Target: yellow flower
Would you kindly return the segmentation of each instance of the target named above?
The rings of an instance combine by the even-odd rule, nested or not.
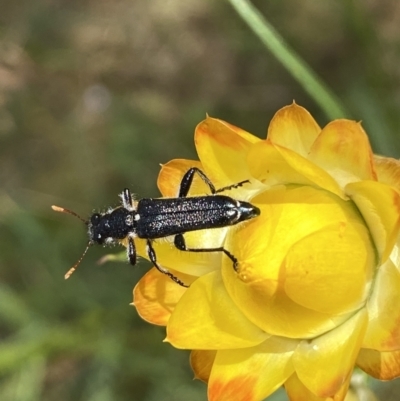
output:
[[[261,401],[283,384],[291,401],[345,400],[352,372],[356,365],[374,377],[385,380],[400,376],[400,259],[399,247],[400,211],[400,162],[393,159],[373,156],[368,139],[359,122],[337,119],[321,129],[306,110],[294,104],[278,111],[270,123],[267,140],[261,140],[240,129],[220,120],[208,118],[196,127],[195,142],[200,161],[175,160],[163,166],[159,178],[159,187],[164,197],[175,196],[182,174],[194,165],[201,168],[218,188],[250,178],[250,183],[229,192],[229,196],[251,202],[261,209],[261,216],[235,227],[186,234],[188,246],[200,248],[224,246],[239,260],[237,273],[228,257],[214,253],[195,254],[177,251],[167,240],[155,245],[159,261],[190,286],[187,290],[154,269],[145,275],[134,290],[134,304],[142,317],[152,323],[167,326],[167,341],[177,348],[192,350],[191,363],[196,377],[207,382],[209,401]],[[191,194],[209,192],[200,179]]]

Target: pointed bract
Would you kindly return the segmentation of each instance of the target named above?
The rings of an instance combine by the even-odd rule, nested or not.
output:
[[[343,188],[347,183],[363,180],[376,180],[376,175],[372,151],[369,142],[368,138],[360,123],[348,120],[335,120],[327,125],[322,131],[312,146],[309,155],[309,160],[326,170]]]
[[[247,153],[252,144],[258,142],[262,141],[254,136],[221,120],[208,117],[196,127],[195,136],[196,149],[205,171],[212,181],[222,187],[243,181],[252,178],[247,166],[246,157]],[[240,193],[240,188],[236,191],[241,200],[245,200],[250,195],[245,190]]]
[[[190,357],[190,362],[192,370],[195,374],[195,378],[203,381],[207,383],[209,379],[211,372],[212,367],[214,363],[216,355],[217,355],[217,351],[213,350],[192,350]]]
[[[277,112],[271,121],[268,130],[268,140],[275,144],[289,149],[304,157],[307,157],[311,147],[321,130],[316,122],[308,111],[294,102],[292,105],[284,107]]]

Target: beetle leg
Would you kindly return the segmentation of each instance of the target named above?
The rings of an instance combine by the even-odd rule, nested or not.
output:
[[[125,188],[120,196],[121,196],[123,207],[128,210],[131,211],[133,210],[133,202],[131,193],[129,189]]]
[[[237,272],[238,268],[238,261],[236,257],[223,247],[211,248],[187,248],[183,234],[177,234],[174,238],[174,244],[176,248],[182,251],[193,252],[222,252],[232,261],[234,270]]]
[[[201,177],[204,182],[208,185],[212,194],[216,194],[216,190],[214,186],[207,176],[199,169],[195,167],[192,167],[185,173],[181,181],[178,198],[179,197],[187,197],[193,181],[194,175],[196,173]]]
[[[136,249],[133,237],[129,236],[128,237],[128,245],[127,249],[128,259],[131,265],[136,265],[137,257]]]
[[[217,189],[215,193],[219,193],[224,191],[234,189],[240,187],[245,184],[248,183],[250,183],[250,180],[243,180],[243,181],[218,189]]]
[[[192,167],[185,173],[181,181],[179,193],[178,197],[187,197],[193,182],[194,175],[197,173],[203,181],[207,184],[210,189],[211,194],[214,194],[239,187],[246,183],[251,182],[248,180],[246,180],[218,189],[217,190],[210,180],[205,174],[205,173],[196,167]]]
[[[167,269],[158,264],[155,251],[152,245],[151,240],[146,240],[147,246],[147,253],[150,260],[159,271],[164,274],[171,278],[174,282],[184,287],[189,287],[189,286],[182,282],[179,278],[174,275]]]

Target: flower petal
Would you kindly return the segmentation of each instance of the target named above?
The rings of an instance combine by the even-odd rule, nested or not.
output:
[[[218,351],[211,373],[208,391],[209,401],[260,401],[269,395],[282,385],[285,381],[293,372],[293,367],[291,361],[291,357],[296,346],[297,342],[274,337],[257,346],[243,349],[234,350]]]
[[[396,188],[400,193],[400,161],[392,158],[383,157],[374,155],[375,164],[378,177],[378,181],[392,186]]]
[[[304,157],[307,157],[311,146],[319,134],[321,129],[308,111],[304,108],[294,103],[294,104],[281,108],[274,116],[269,126],[267,138],[273,143],[292,150]]]
[[[351,401],[355,401],[359,399],[353,394],[348,392],[351,375],[347,378],[338,392],[332,397],[319,397],[311,392],[307,387],[306,388],[295,373],[286,381],[285,386],[286,391],[289,397],[290,401]]]
[[[310,341],[302,341],[293,356],[293,364],[299,378],[306,387],[313,393],[320,397],[332,397],[339,392],[343,385],[351,374],[365,331],[367,324],[367,314],[364,308],[339,327],[321,336]]]
[[[363,181],[349,184],[345,187],[345,191],[351,198],[357,206],[368,226],[376,246],[382,263],[386,261],[392,251],[398,237],[400,228],[400,194],[392,187],[385,184],[373,181]]]
[[[296,374],[294,374],[285,382],[284,386],[290,401],[324,401],[327,399],[324,397],[322,398],[315,395],[301,382]]]
[[[341,197],[345,197],[339,186],[336,182],[329,174],[319,167],[293,151],[274,144],[269,141],[263,141],[252,146],[248,154],[248,160],[249,168],[253,177],[254,177],[266,185],[271,186],[285,184],[295,184],[315,186],[325,189]]]
[[[190,349],[205,349],[212,350],[249,347],[259,344],[269,336],[247,319],[236,307],[226,291],[219,271],[208,274],[197,279],[185,293],[176,307],[169,321],[167,328],[167,341],[177,348]]]
[[[260,216],[237,228],[228,234],[225,246],[238,260],[237,272],[232,268],[232,264],[227,258],[223,258],[222,273],[226,288],[237,306],[251,321],[268,333],[293,338],[312,338],[336,327],[364,305],[369,293],[369,287],[375,267],[375,253],[365,224],[352,202],[341,200],[328,192],[310,187],[293,187],[271,190],[254,198],[254,202],[261,210]]]
[[[357,359],[357,365],[363,370],[370,375],[380,380],[391,380],[400,377],[400,350],[395,351],[391,352],[380,352],[376,350],[368,349],[361,349]]]
[[[216,357],[217,351],[213,350],[192,350],[190,357],[190,361],[191,367],[195,374],[195,378],[207,383],[209,379],[211,372],[212,367]]]
[[[197,277],[206,274],[219,268],[221,263],[221,252],[205,252],[199,253],[189,252],[185,252],[177,249],[173,243],[173,237],[168,237],[154,240],[152,244],[157,256],[157,260],[160,265],[170,270],[188,275]],[[220,246],[225,238],[226,234],[227,228],[207,230],[197,231],[185,234],[185,240],[188,247],[195,248],[201,247],[202,248]],[[137,254],[149,260],[147,253],[145,240],[139,238],[135,238],[135,242]],[[126,246],[126,240],[123,245]]]
[[[191,167],[196,167],[202,170],[202,165],[199,161],[180,159],[175,159],[162,165],[157,182],[158,187],[164,198],[165,197],[174,197],[178,196],[179,190],[183,176]],[[190,195],[202,194],[206,194],[210,193],[209,187],[206,184],[201,178],[196,176],[191,186]]]
[[[154,268],[145,274],[135,287],[133,291],[133,295],[134,299],[132,305],[134,305],[139,315],[145,320],[153,324],[166,326],[171,314],[179,300],[187,289],[178,285],[167,276],[161,273]],[[181,275],[179,277],[186,283],[191,283],[193,278]]]
[[[371,149],[368,138],[360,123],[343,119],[331,122],[323,129],[311,148],[309,156],[310,160],[330,173],[339,183],[343,187],[350,182],[362,180],[376,180],[376,173],[374,167],[373,155]]]
[[[367,305],[369,320],[368,328],[362,346],[364,348],[370,348],[381,351],[392,351],[400,349],[400,272],[393,263],[389,260],[378,270],[374,285],[373,291]]]
[[[261,141],[260,139],[224,121],[208,117],[196,127],[195,136],[196,149],[205,171],[207,175],[215,185],[221,188],[251,178],[246,161],[246,155],[248,150],[253,143]]]
[[[390,256],[390,259],[398,269],[400,269],[400,236],[399,236],[394,247]]]

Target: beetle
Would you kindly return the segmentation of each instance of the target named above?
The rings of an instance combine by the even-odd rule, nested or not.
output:
[[[158,263],[156,253],[153,246],[153,240],[173,236],[175,247],[181,251],[196,252],[222,252],[232,261],[234,269],[237,270],[237,259],[229,251],[222,247],[208,248],[187,248],[184,237],[186,232],[232,226],[260,215],[260,209],[248,202],[240,201],[219,193],[239,187],[250,182],[247,180],[218,189],[217,189],[203,171],[193,166],[186,172],[181,180],[178,197],[174,198],[143,198],[134,203],[130,189],[124,189],[120,195],[121,205],[115,208],[110,208],[104,213],[93,213],[87,222],[73,211],[52,205],[53,210],[71,214],[79,218],[87,225],[89,241],[85,250],[81,257],[73,267],[66,274],[64,278],[68,279],[78,266],[82,260],[90,246],[97,244],[105,246],[117,244],[122,240],[127,238],[127,256],[130,264],[135,265],[137,260],[136,248],[134,238],[141,238],[146,240],[146,248],[149,259],[160,272],[166,275],[179,285],[187,287],[180,279]],[[211,194],[200,196],[188,196],[196,173],[209,187]]]

